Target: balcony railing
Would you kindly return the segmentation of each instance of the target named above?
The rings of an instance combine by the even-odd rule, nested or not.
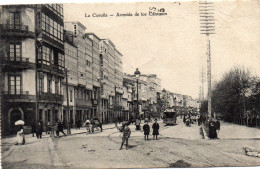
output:
[[[30,62],[29,58],[21,57],[4,57],[4,58],[0,60],[0,63],[4,65],[3,66],[4,68],[8,68],[8,70],[13,69],[24,69],[31,68],[35,67],[35,63]]]
[[[56,65],[52,65],[38,64],[38,68],[40,69],[47,70],[52,73],[53,72],[57,73],[63,76],[65,75],[64,68],[60,66]]]
[[[87,107],[91,107],[92,105],[91,100],[77,99],[76,100],[76,105],[78,106]]]
[[[39,92],[38,95],[39,100],[47,100],[51,102],[63,102],[63,95],[50,93]]]
[[[4,91],[2,92],[3,96],[3,100],[6,101],[14,101],[16,100],[31,101],[35,100],[35,95],[33,96],[34,95],[30,95],[29,91],[19,91],[13,92],[15,91]]]
[[[0,35],[17,36],[27,36],[34,37],[34,32],[30,31],[29,30],[28,26],[27,25],[17,24],[19,25],[9,24],[0,24]]]
[[[16,31],[18,30],[21,31],[28,31],[28,26],[20,24],[16,25],[12,24],[0,24],[0,30]]]
[[[3,91],[3,94],[6,95],[17,95],[15,96],[20,95],[29,95],[29,91],[18,91],[14,92],[10,91]]]

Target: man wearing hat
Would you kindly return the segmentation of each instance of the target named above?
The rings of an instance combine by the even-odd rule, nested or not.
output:
[[[145,119],[145,123],[143,127],[144,134],[144,138],[145,140],[149,140],[148,137],[150,133],[150,127],[148,123],[148,119],[146,117]]]
[[[122,130],[121,130],[123,134],[122,139],[122,143],[120,149],[121,151],[125,141],[126,143],[126,149],[128,149],[128,140],[131,134],[131,131],[129,127],[128,128],[128,123],[125,123],[124,121],[123,126]]]
[[[159,124],[157,123],[157,119],[155,119],[155,121],[152,126],[153,130],[153,140],[154,140],[156,136],[156,141],[157,139],[158,134],[159,136]]]

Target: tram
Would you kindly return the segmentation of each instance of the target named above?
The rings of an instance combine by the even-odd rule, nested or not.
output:
[[[176,124],[177,116],[177,112],[172,109],[166,109],[164,113],[163,114],[163,123],[166,125],[176,125],[177,123]]]

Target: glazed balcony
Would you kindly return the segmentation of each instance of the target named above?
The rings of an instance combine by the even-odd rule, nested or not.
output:
[[[35,63],[31,62],[30,59],[31,58],[19,57],[4,57],[4,58],[0,60],[1,64],[3,67],[3,69],[12,70],[18,70],[27,69],[31,69],[35,68]]]
[[[26,37],[35,37],[35,36],[34,32],[30,31],[29,30],[28,26],[26,25],[18,24],[20,25],[8,24],[0,24],[0,36],[9,36]]]
[[[64,68],[63,68],[60,66],[55,65],[51,65],[41,64],[41,63],[37,65],[38,70],[40,71],[47,72],[52,74],[56,74],[56,75],[64,77],[65,75],[65,73]]]

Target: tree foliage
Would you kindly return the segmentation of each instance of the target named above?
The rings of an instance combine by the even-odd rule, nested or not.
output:
[[[235,67],[225,74],[220,81],[215,84],[212,93],[212,110],[219,115],[222,116],[224,120],[230,122],[243,123],[243,117],[248,116],[248,112],[252,112],[253,110],[258,111],[256,108],[259,109],[259,103],[258,102],[260,90],[259,89],[259,78],[252,76],[249,70],[242,67]]]

